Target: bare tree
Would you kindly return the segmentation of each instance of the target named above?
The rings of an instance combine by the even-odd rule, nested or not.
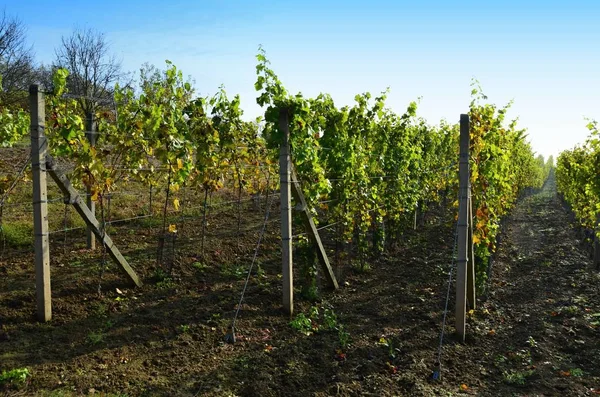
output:
[[[115,84],[128,76],[122,70],[121,62],[114,55],[110,54],[110,47],[103,33],[90,29],[77,29],[68,37],[63,37],[60,47],[56,51],[55,67],[62,67],[70,71],[67,81],[68,88],[71,94],[77,95],[79,103],[86,114],[91,114],[96,110],[97,106],[111,100]]]
[[[27,87],[31,82],[34,72],[32,47],[27,45],[26,40],[26,30],[22,22],[17,17],[8,17],[4,9],[0,21],[0,74],[2,77],[2,89],[0,93],[0,101],[2,104],[9,105],[22,101],[26,97]]]

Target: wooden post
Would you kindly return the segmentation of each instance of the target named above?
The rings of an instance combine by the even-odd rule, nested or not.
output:
[[[413,226],[413,230],[417,230],[417,225],[418,207],[418,202],[415,207],[414,213]]]
[[[53,179],[61,190],[64,195],[69,198],[69,202],[73,205],[75,209],[95,235],[106,248],[109,255],[119,266],[126,276],[138,287],[142,286],[142,283],[133,269],[129,265],[109,236],[101,231],[99,222],[90,211],[84,201],[63,172],[54,165],[54,161],[51,156],[46,155],[46,168]]]
[[[455,310],[456,330],[461,342],[465,342],[466,324],[467,290],[467,271],[468,255],[467,251],[468,241],[468,198],[469,176],[469,116],[461,113],[460,120],[460,146],[459,169],[459,206],[457,230],[458,235],[456,297],[456,306]]]
[[[39,90],[38,85],[31,85],[29,89],[30,113],[31,124],[30,128],[31,136],[31,148],[33,191],[34,244],[35,256],[36,288],[37,316],[38,320],[44,322],[50,321],[52,316],[51,297],[51,287],[48,224],[47,199],[47,186],[46,163],[47,141],[44,134],[45,124],[45,103],[43,95]]]
[[[96,132],[94,118],[94,113],[90,112],[86,118],[86,136],[91,146],[95,146],[96,142]],[[93,250],[96,248],[96,242],[94,234],[91,228],[87,226],[86,231],[87,248]],[[93,216],[95,216],[95,203],[92,199],[91,189],[87,188],[86,193],[87,194],[86,201],[87,206]]]
[[[291,316],[293,313],[293,274],[292,251],[292,241],[291,237],[292,233],[291,182],[291,177],[290,138],[287,109],[281,109],[279,119],[279,128],[283,135],[279,161],[280,170],[281,226],[282,250],[283,301],[283,306],[285,311]]]
[[[322,243],[317,229],[312,217],[301,189],[300,183],[293,167],[291,167],[292,187],[292,193],[295,201],[299,203],[301,208],[301,215],[303,219],[308,236],[310,240],[317,252],[318,259],[322,266],[328,282],[331,288],[336,289],[339,287],[333,270],[329,262],[328,257]]]
[[[468,239],[467,252],[468,256],[467,279],[467,300],[470,310],[476,310],[476,296],[475,263],[473,241],[473,212],[472,207],[471,186],[469,180],[468,195],[468,222],[469,226],[468,231]]]
[[[598,215],[597,219],[595,232],[594,235],[594,257],[593,262],[596,269],[596,270],[600,270],[600,240],[598,236],[600,233],[600,215]]]

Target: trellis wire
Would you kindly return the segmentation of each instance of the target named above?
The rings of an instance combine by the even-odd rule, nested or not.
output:
[[[437,356],[435,364],[435,368],[433,374],[433,380],[440,380],[442,368],[441,361],[444,337],[449,304],[453,273],[455,265],[457,265],[458,232],[459,222],[457,218],[454,236],[453,250],[451,260],[451,265],[448,274],[448,282],[444,310],[442,318],[442,322],[439,341],[439,345],[437,351]],[[460,200],[461,193],[459,191],[458,199]],[[470,196],[470,192],[469,190],[467,199],[468,200]]]
[[[271,207],[271,203],[267,203],[265,216],[261,232],[260,232],[258,240],[251,263],[250,267],[249,267],[244,285],[236,311],[232,321],[231,330],[231,335],[227,341],[231,343],[235,343],[235,324],[240,311],[243,300],[249,281],[251,273],[257,257],[258,253],[268,222]],[[272,202],[274,197],[271,197]]]

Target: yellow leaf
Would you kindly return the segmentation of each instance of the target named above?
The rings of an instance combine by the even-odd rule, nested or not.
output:
[[[181,159],[177,159],[177,167],[179,170],[183,168],[183,161]]]
[[[94,201],[98,201],[99,191],[95,189],[92,190],[91,200]]]
[[[180,202],[179,202],[178,198],[175,198],[173,201],[173,203],[175,211],[178,211],[180,206]]]
[[[478,235],[474,235],[473,234],[472,239],[473,244],[477,244],[481,241]]]
[[[168,230],[171,233],[177,233],[176,225],[174,224],[170,224]]]

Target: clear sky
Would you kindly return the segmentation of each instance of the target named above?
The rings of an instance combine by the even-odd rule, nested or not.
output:
[[[588,134],[584,117],[600,119],[600,1],[506,0],[501,2],[461,1],[346,0],[260,1],[243,0],[181,1],[132,0],[74,1],[9,0],[4,9],[10,15],[17,15],[28,28],[28,35],[40,62],[50,63],[62,35],[69,35],[75,26],[95,28],[104,32],[127,70],[136,71],[146,61],[162,68],[167,58],[195,80],[197,90],[202,95],[215,93],[219,85],[224,84],[228,93],[241,95],[243,108],[248,119],[262,113],[255,101],[255,56],[259,44],[263,45],[275,71],[289,90],[311,96],[324,92],[330,93],[338,105],[350,104],[355,94],[367,91],[377,93],[391,87],[388,106],[402,113],[410,101],[422,97],[419,114],[435,125],[443,118],[453,122],[469,109],[471,78],[478,78],[490,100],[500,106],[514,99],[510,118],[519,117],[521,127],[527,128],[534,150],[546,156],[584,142]]]

